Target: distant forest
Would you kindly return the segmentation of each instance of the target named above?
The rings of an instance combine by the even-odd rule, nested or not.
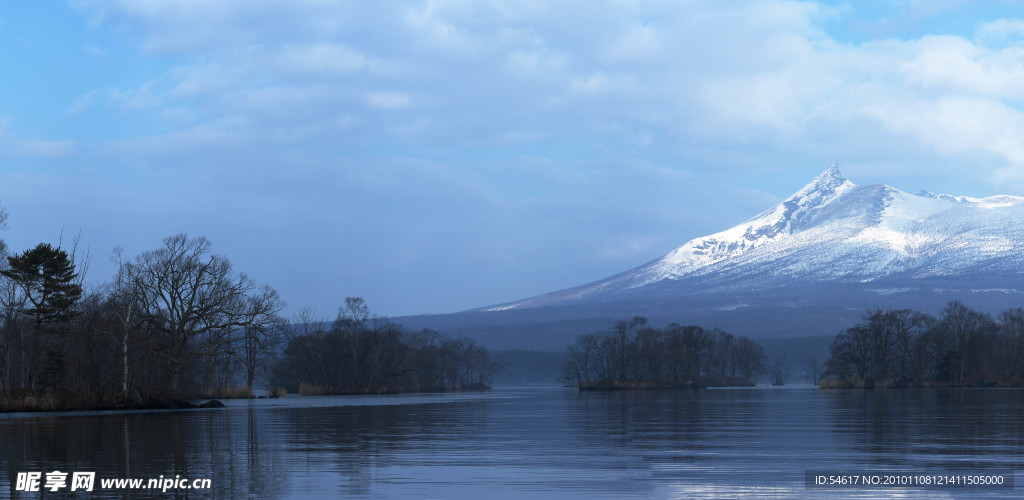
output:
[[[180,234],[164,239],[163,246],[126,260],[116,250],[117,273],[106,283],[87,291],[78,268],[87,266],[88,258],[76,254],[77,240],[70,251],[44,243],[12,255],[0,244],[0,411],[165,406],[200,397],[252,397],[254,382],[261,376],[270,381],[272,394],[289,390],[315,394],[381,393],[485,388],[500,365],[471,339],[451,339],[432,331],[410,332],[384,318],[372,316],[361,298],[348,298],[332,325],[307,310],[292,319],[281,317],[285,305],[274,288],[258,284],[235,270],[227,258],[213,254],[208,239]],[[0,210],[0,225],[8,214]]]
[[[913,310],[875,309],[867,311],[862,322],[841,332],[832,339],[828,359],[822,367],[812,355],[804,368],[806,379],[822,388],[851,388],[949,386],[957,387],[1024,386],[1024,308],[1007,310],[995,317],[969,308],[956,300],[947,304],[938,318]],[[579,336],[568,350],[562,378],[566,383],[582,390],[691,388],[730,385],[753,385],[764,376],[775,385],[783,385],[789,377],[787,364],[781,355],[767,364],[763,347],[752,340],[715,329],[672,324],[660,329],[649,326],[643,317],[635,317],[628,321],[619,321],[609,330]]]
[[[938,318],[912,310],[875,309],[867,312],[862,322],[838,334],[832,344],[821,387],[949,386],[1024,386],[1024,310],[1018,308],[1005,311],[995,317],[969,308],[957,301],[947,304]]]
[[[764,349],[752,340],[715,329],[707,330],[698,326],[683,326],[671,324],[662,329],[650,327],[644,317],[635,317],[630,320],[616,322],[610,330],[579,336],[574,344],[569,347],[569,357],[562,375],[566,382],[583,390],[606,389],[636,389],[691,388],[733,385],[754,385],[760,375],[767,372]]]
[[[485,389],[501,365],[488,351],[469,338],[450,338],[430,330],[411,332],[385,318],[371,316],[361,298],[348,298],[330,329],[323,328],[325,322],[305,312],[282,329],[287,343],[282,354],[271,367],[270,378],[278,386],[305,394],[356,394],[475,389]]]

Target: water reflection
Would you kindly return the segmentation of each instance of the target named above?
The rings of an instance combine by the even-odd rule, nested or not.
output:
[[[809,469],[860,470],[880,468],[940,472],[971,469],[1024,469],[1024,390],[960,390],[820,391],[810,388],[583,393],[557,388],[510,389],[484,393],[234,401],[225,409],[177,412],[83,414],[0,418],[1,490],[12,493],[18,471],[96,471],[98,478],[178,476],[213,479],[213,491],[177,491],[175,498],[305,497],[315,495],[394,497],[494,498],[539,495],[549,497],[808,496],[891,496],[892,491],[805,491],[804,472]],[[916,491],[909,496],[951,495],[956,492]]]
[[[955,470],[984,468],[1023,469],[1024,423],[1019,417],[1024,409],[1024,391],[1016,389],[899,389],[882,391],[831,391],[823,394],[829,401],[834,433],[850,436],[850,447],[862,453],[865,463],[889,466],[904,466],[918,469]]]

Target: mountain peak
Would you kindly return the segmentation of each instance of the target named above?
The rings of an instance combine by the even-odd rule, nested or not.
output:
[[[810,182],[783,202],[776,210],[780,207],[785,207],[789,213],[799,208],[805,210],[825,204],[847,190],[855,186],[843,176],[838,167],[837,163],[833,162],[829,167]]]
[[[844,184],[847,180],[840,171],[836,162],[832,162],[828,168],[812,180],[805,189],[810,188],[816,191],[833,191],[838,187]]]
[[[785,209],[788,218],[798,209],[804,212],[808,210],[828,203],[844,192],[855,186],[843,176],[838,167],[837,163],[833,162],[828,168],[774,209],[767,212],[768,213],[781,209]]]

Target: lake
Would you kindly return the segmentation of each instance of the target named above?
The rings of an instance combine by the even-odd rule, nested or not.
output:
[[[865,391],[820,391],[808,385],[707,390],[585,393],[558,387],[501,387],[485,392],[372,396],[331,396],[225,401],[227,408],[203,410],[0,415],[0,497],[31,498],[40,494],[15,492],[19,472],[96,472],[92,498],[121,497],[128,489],[100,490],[100,479],[120,478],[209,479],[211,489],[171,490],[156,496],[170,498],[297,498],[318,497],[431,498],[670,498],[758,496],[767,498],[888,497],[898,494],[911,497],[1020,496],[1016,489],[915,489],[841,488],[807,489],[807,472],[934,475],[1006,473],[1021,486],[1024,461],[1024,389],[908,389]]]

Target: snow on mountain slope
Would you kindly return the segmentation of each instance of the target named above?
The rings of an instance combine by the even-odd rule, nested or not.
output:
[[[624,298],[643,299],[645,294],[663,296],[731,288],[766,289],[796,282],[841,282],[864,283],[897,278],[905,280],[965,276],[979,273],[1024,275],[1024,197],[1000,196],[979,199],[921,192],[912,195],[885,185],[858,186],[845,179],[835,164],[780,204],[731,229],[689,241],[659,259],[622,274],[587,285],[490,308],[496,310],[614,300]]]

